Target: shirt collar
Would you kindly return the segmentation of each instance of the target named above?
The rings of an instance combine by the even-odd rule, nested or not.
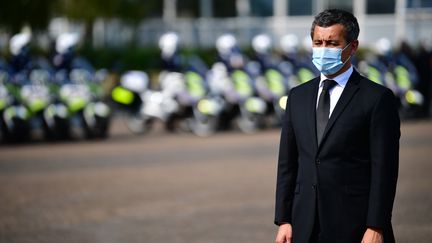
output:
[[[344,72],[333,78],[331,79],[333,80],[340,86],[343,88],[345,87],[349,79],[349,78],[353,72],[353,66],[349,66],[351,67]],[[320,82],[319,87],[322,87],[323,83],[324,80],[328,79],[325,75],[321,74],[320,78]]]

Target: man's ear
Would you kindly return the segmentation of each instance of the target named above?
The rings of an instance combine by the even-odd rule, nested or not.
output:
[[[352,48],[351,49],[351,55],[354,55],[355,54],[357,50],[359,45],[359,41],[357,40],[353,40],[351,44]]]

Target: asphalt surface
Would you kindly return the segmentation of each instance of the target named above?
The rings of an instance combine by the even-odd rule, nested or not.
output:
[[[77,141],[57,143],[38,142],[16,145],[0,146],[0,242],[15,243],[109,243],[113,242],[142,243],[227,243],[242,242],[255,243],[274,242],[276,228],[272,223],[273,218],[276,166],[279,132],[276,128],[249,135],[233,132],[220,133],[208,138],[200,138],[186,133],[168,134],[158,130],[144,136],[135,136],[129,133],[121,123],[115,122],[112,127],[110,138],[100,141]],[[395,234],[399,243],[417,242],[422,243],[432,242],[432,121],[403,122],[400,158],[400,174],[393,218]]]

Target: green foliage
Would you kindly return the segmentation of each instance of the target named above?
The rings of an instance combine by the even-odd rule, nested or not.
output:
[[[153,16],[156,13],[162,13],[162,1],[151,1],[129,0],[64,0],[60,6],[60,10],[66,17],[77,20],[92,21],[97,18],[109,18],[116,17],[133,22],[137,22],[144,18]]]
[[[91,48],[88,44],[81,49],[79,53],[86,58],[97,68],[106,68],[120,73],[129,70],[139,70],[159,72],[161,68],[161,61],[159,48],[155,46],[151,47],[141,47],[131,46],[123,48],[105,48],[97,49]],[[181,50],[181,55],[187,58],[195,55],[199,57],[209,66],[215,62],[216,52],[214,49],[194,49],[190,48]]]
[[[216,0],[218,1],[213,1],[214,18],[215,17],[232,17],[236,16],[236,1],[230,0]]]
[[[119,1],[115,0],[65,0],[59,5],[59,9],[62,14],[71,19],[77,20],[92,21],[98,17],[111,17],[116,8]]]
[[[85,46],[80,52],[80,56],[81,55],[85,57],[97,68],[106,68],[111,69],[117,72],[121,72],[132,69],[137,70],[159,69],[160,65],[160,54],[159,49],[155,47],[139,48],[135,47],[117,48],[108,48],[94,49],[89,46]]]
[[[158,17],[162,16],[163,1],[152,1],[130,0],[116,0],[122,2],[117,10],[114,14],[115,16],[127,21],[134,23],[136,23],[143,19],[143,18]]]
[[[49,22],[51,17],[54,4],[58,1],[55,0],[4,0],[1,2],[0,13],[0,26],[14,33],[19,32],[24,25],[29,25],[32,29],[37,30],[41,30],[45,29]]]
[[[144,18],[153,17],[159,17],[162,15],[163,1],[122,0],[3,0],[0,9],[0,26],[13,33],[19,32],[22,27],[27,24],[34,30],[45,30],[52,16],[64,16],[69,19],[83,22],[90,26],[96,18],[120,18],[131,23],[137,23]]]
[[[199,17],[199,0],[184,0],[180,1],[177,1],[178,15],[182,17]]]

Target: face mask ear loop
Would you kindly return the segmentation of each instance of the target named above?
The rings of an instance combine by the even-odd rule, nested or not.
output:
[[[343,62],[343,67],[348,61],[348,59],[349,61],[352,55],[351,53],[345,62]],[[351,42],[343,48],[341,53],[341,55],[343,51],[350,45],[351,45],[352,42]]]
[[[349,44],[345,46],[342,50],[342,52],[349,46],[353,43],[351,41]]]
[[[343,66],[350,60],[351,56],[351,54],[344,63],[343,61]]]

